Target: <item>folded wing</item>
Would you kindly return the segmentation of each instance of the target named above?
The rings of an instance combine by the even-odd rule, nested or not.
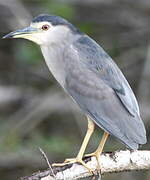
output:
[[[145,128],[143,123],[140,117],[138,104],[134,95],[127,81],[120,70],[114,62],[98,44],[87,36],[83,36],[75,42],[66,50],[65,57],[67,59],[66,68],[67,75],[66,78],[66,88],[68,92],[79,105],[83,111],[91,117],[95,122],[99,126],[110,133],[118,138],[128,146],[133,149],[138,149],[138,144],[142,144],[146,143],[146,137]]]

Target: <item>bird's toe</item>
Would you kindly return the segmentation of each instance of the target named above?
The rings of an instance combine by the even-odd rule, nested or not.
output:
[[[58,166],[56,167],[60,166],[64,166],[69,164],[78,163],[82,165],[84,167],[89,171],[89,173],[93,175],[94,174],[94,170],[89,167],[88,166],[82,159],[74,158],[68,158],[70,159],[66,159],[63,163],[56,163],[52,164],[53,167],[56,166],[54,167]]]

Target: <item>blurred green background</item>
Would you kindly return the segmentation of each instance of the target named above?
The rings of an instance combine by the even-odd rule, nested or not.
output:
[[[57,162],[61,162],[66,158],[75,157],[79,149],[86,130],[87,122],[84,116],[73,102],[65,94],[53,78],[45,64],[41,53],[39,47],[31,42],[24,40],[4,40],[0,39],[0,176],[2,180],[18,179],[19,177],[29,175],[36,171],[48,168],[40,153],[38,147],[42,148],[48,156],[50,163]],[[62,16],[67,19],[98,42],[115,60],[124,73],[131,85],[138,99],[142,117],[146,126],[147,131],[148,143],[142,147],[142,149],[150,149],[149,135],[150,117],[150,47],[149,43],[150,35],[150,0],[138,0],[134,1],[126,0],[38,0],[0,0],[0,33],[1,37],[8,32],[24,27],[31,22],[32,17],[36,16],[41,13],[50,13]],[[118,179],[127,180],[150,180],[150,171],[138,172],[127,172],[116,174],[109,174],[104,176],[102,180],[113,180]],[[105,146],[105,151],[114,151],[120,149],[125,149],[125,146],[112,137],[110,137]],[[93,136],[87,149],[87,153],[95,150],[98,144],[103,132],[97,128]]]

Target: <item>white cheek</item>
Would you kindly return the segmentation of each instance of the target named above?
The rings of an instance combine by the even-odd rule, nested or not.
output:
[[[41,43],[42,46],[44,43],[44,45],[48,45],[50,41],[51,35],[51,31],[49,30],[40,34],[39,35],[39,39]]]
[[[57,26],[59,27],[55,26],[57,27],[51,27],[49,30],[45,31],[41,31],[41,32],[30,35],[28,35],[24,36],[24,38],[34,42],[41,46],[44,45],[58,44],[64,40],[67,35],[69,30],[67,30],[69,29],[63,26]]]
[[[63,41],[61,40],[64,40],[67,35],[69,31],[69,29],[64,26],[57,26],[53,27],[50,29],[49,30],[47,33],[43,34],[43,39],[46,45],[47,44],[57,44],[61,42]]]
[[[50,44],[53,40],[54,32],[53,34],[53,29],[50,29],[48,30],[44,32],[44,31],[40,33],[34,34],[32,38],[31,36],[32,41],[33,41],[39,45],[46,45]]]

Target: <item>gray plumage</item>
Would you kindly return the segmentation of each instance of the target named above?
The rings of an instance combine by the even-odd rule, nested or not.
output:
[[[75,101],[86,115],[90,116],[93,121],[101,128],[121,140],[125,144],[132,149],[137,149],[140,144],[146,144],[146,133],[145,128],[140,116],[138,104],[133,92],[124,76],[116,64],[109,56],[96,42],[86,35],[82,33],[74,26],[66,20],[60,17],[51,15],[39,15],[38,17],[34,18],[30,26],[22,30],[18,30],[7,35],[3,38],[16,37],[22,37],[35,42],[40,45],[45,60],[50,70],[58,82]],[[43,28],[43,23],[40,27],[35,25],[42,22],[47,25]],[[30,37],[29,31],[32,35]],[[19,35],[22,33],[23,36]]]
[[[140,116],[138,104],[136,99],[127,81],[122,73],[118,67],[115,63],[110,57],[96,42],[86,35],[82,33],[78,33],[71,35],[72,31],[72,26],[62,19],[61,24],[67,25],[71,29],[70,34],[68,39],[64,39],[60,44],[56,46],[46,47],[41,47],[44,56],[47,64],[52,73],[57,80],[65,90],[75,101],[80,107],[84,113],[91,117],[98,126],[112,135],[113,135],[119,139],[125,144],[132,149],[138,149],[139,144],[146,144],[146,133],[145,128]],[[55,17],[50,20],[56,25],[59,25],[59,23],[55,23]],[[49,21],[50,17],[46,19]]]
[[[68,74],[66,77],[66,88],[68,92],[75,100],[79,104],[80,108],[94,120],[97,125],[106,131],[118,138],[128,146],[132,149],[137,149],[139,144],[146,144],[146,135],[145,128],[139,114],[139,108],[135,97],[128,83],[124,77],[120,70],[114,62],[100,46],[94,41],[88,37],[89,36],[84,35],[72,44],[70,48],[67,50],[65,58],[68,58],[68,63],[66,67]],[[72,54],[76,53],[72,50],[74,48],[77,52],[75,56]]]

